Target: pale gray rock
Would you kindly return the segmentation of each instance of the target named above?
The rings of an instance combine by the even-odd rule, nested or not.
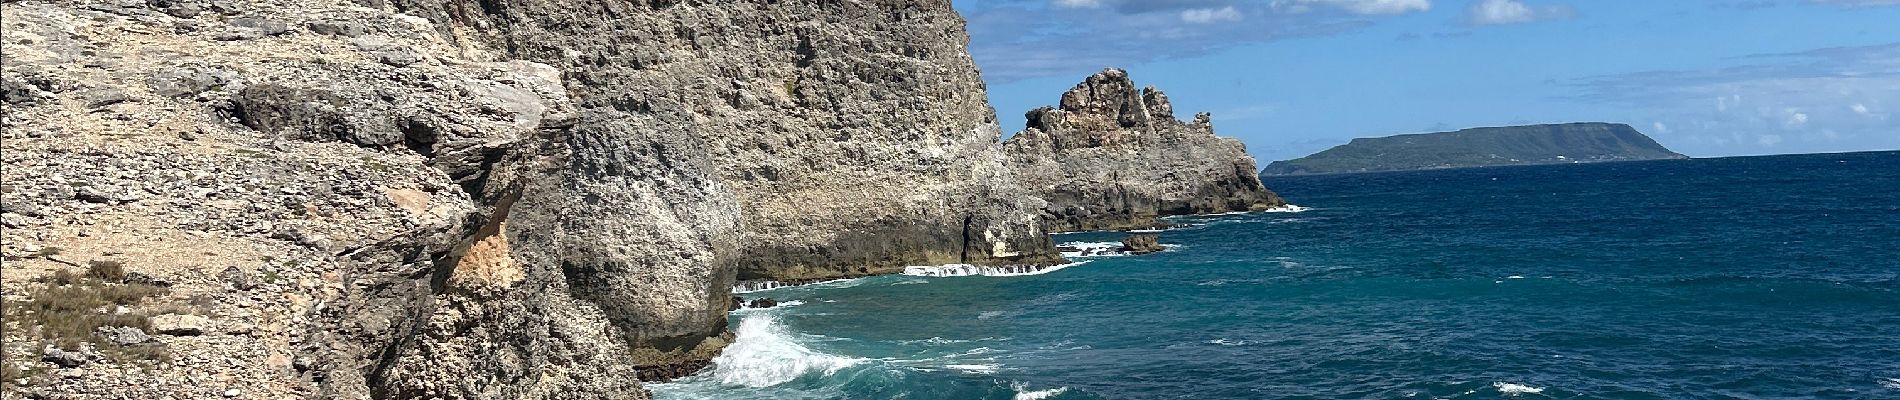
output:
[[[98,334],[114,344],[125,346],[144,344],[153,341],[153,338],[137,328],[131,327],[99,327]]]
[[[1147,228],[1161,225],[1160,216],[1263,210],[1286,203],[1265,187],[1255,173],[1255,162],[1238,140],[1215,136],[1208,113],[1198,113],[1191,123],[1177,120],[1167,95],[1152,86],[1139,90],[1123,69],[1108,69],[1091,76],[1062,95],[1059,107],[1041,107],[1026,113],[1027,127],[1005,143],[1011,165],[1019,181],[1048,203],[1041,211],[1050,231],[1068,231]]]
[[[176,336],[190,336],[201,335],[207,331],[211,321],[207,317],[187,314],[164,314],[150,317],[150,325],[154,332],[161,334]]]
[[[84,365],[91,361],[92,357],[80,351],[67,351],[49,344],[43,348],[41,355],[41,360],[52,363],[63,368],[70,368],[79,367]]]

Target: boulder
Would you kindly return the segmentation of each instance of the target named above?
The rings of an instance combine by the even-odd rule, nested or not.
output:
[[[72,368],[84,365],[91,360],[91,356],[79,351],[67,351],[49,344],[42,350],[42,360],[48,362],[55,364],[63,368]]]
[[[1135,233],[1129,235],[1122,240],[1121,252],[1132,254],[1145,254],[1163,251],[1166,248],[1158,243],[1158,234],[1150,233]]]

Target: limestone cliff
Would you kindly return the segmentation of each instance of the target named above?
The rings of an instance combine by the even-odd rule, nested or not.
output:
[[[740,279],[810,280],[895,272],[908,265],[1030,263],[1054,262],[1054,249],[1033,223],[1037,204],[1008,178],[997,142],[1001,135],[968,52],[961,19],[945,1],[791,2],[751,1],[699,4],[668,1],[622,2],[517,1],[472,8],[421,0],[391,0],[400,10],[445,22],[444,33],[464,41],[495,44],[517,55],[566,69],[584,106],[656,116],[659,132],[703,140],[718,175],[734,190],[744,222],[736,261]],[[609,14],[617,18],[581,18]]]
[[[1055,250],[1034,222],[1040,202],[1011,182],[959,19],[945,1],[738,1],[713,4],[656,0],[549,0],[33,1],[4,2],[4,168],[5,294],[10,301],[36,298],[37,278],[93,261],[114,261],[168,292],[127,308],[134,315],[170,313],[207,317],[207,334],[161,338],[169,360],[115,360],[93,355],[152,348],[154,342],[92,344],[56,350],[91,358],[67,378],[6,387],[7,393],[114,398],[310,397],[333,398],[643,398],[636,380],[689,373],[724,345],[728,291],[735,277],[809,279],[886,272],[917,263],[1051,263]],[[9,308],[5,368],[28,363],[41,378],[52,372],[37,359],[49,331],[22,325]]]
[[[1059,107],[1043,107],[1027,112],[1027,127],[1004,144],[1020,182],[1048,202],[1042,214],[1050,231],[1147,228],[1159,225],[1158,216],[1261,210],[1286,204],[1263,185],[1255,173],[1255,162],[1238,140],[1214,136],[1208,113],[1197,114],[1191,123],[1178,120],[1166,95],[1152,86],[1139,90],[1124,70],[1109,69],[1093,75],[1062,95]]]

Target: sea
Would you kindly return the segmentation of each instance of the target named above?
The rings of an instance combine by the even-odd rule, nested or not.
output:
[[[649,388],[663,399],[1900,399],[1900,151],[1465,169],[1270,178],[1265,183],[1298,206],[1268,212],[1174,218],[1178,226],[1158,232],[1168,251],[1137,256],[1087,251],[1062,268],[1027,272],[952,266],[911,268],[906,275],[879,276],[743,293],[746,298],[772,297],[782,305],[734,312],[730,319],[738,338],[705,372]],[[1124,232],[1060,234],[1056,241],[1088,249],[1108,249]]]

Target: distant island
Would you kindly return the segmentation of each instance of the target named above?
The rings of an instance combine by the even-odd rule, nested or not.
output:
[[[1298,159],[1273,162],[1262,171],[1261,175],[1303,175],[1497,166],[1605,162],[1689,158],[1664,147],[1627,124],[1586,122],[1576,123],[1472,128],[1449,132],[1398,135],[1378,138],[1357,138],[1346,144]]]

